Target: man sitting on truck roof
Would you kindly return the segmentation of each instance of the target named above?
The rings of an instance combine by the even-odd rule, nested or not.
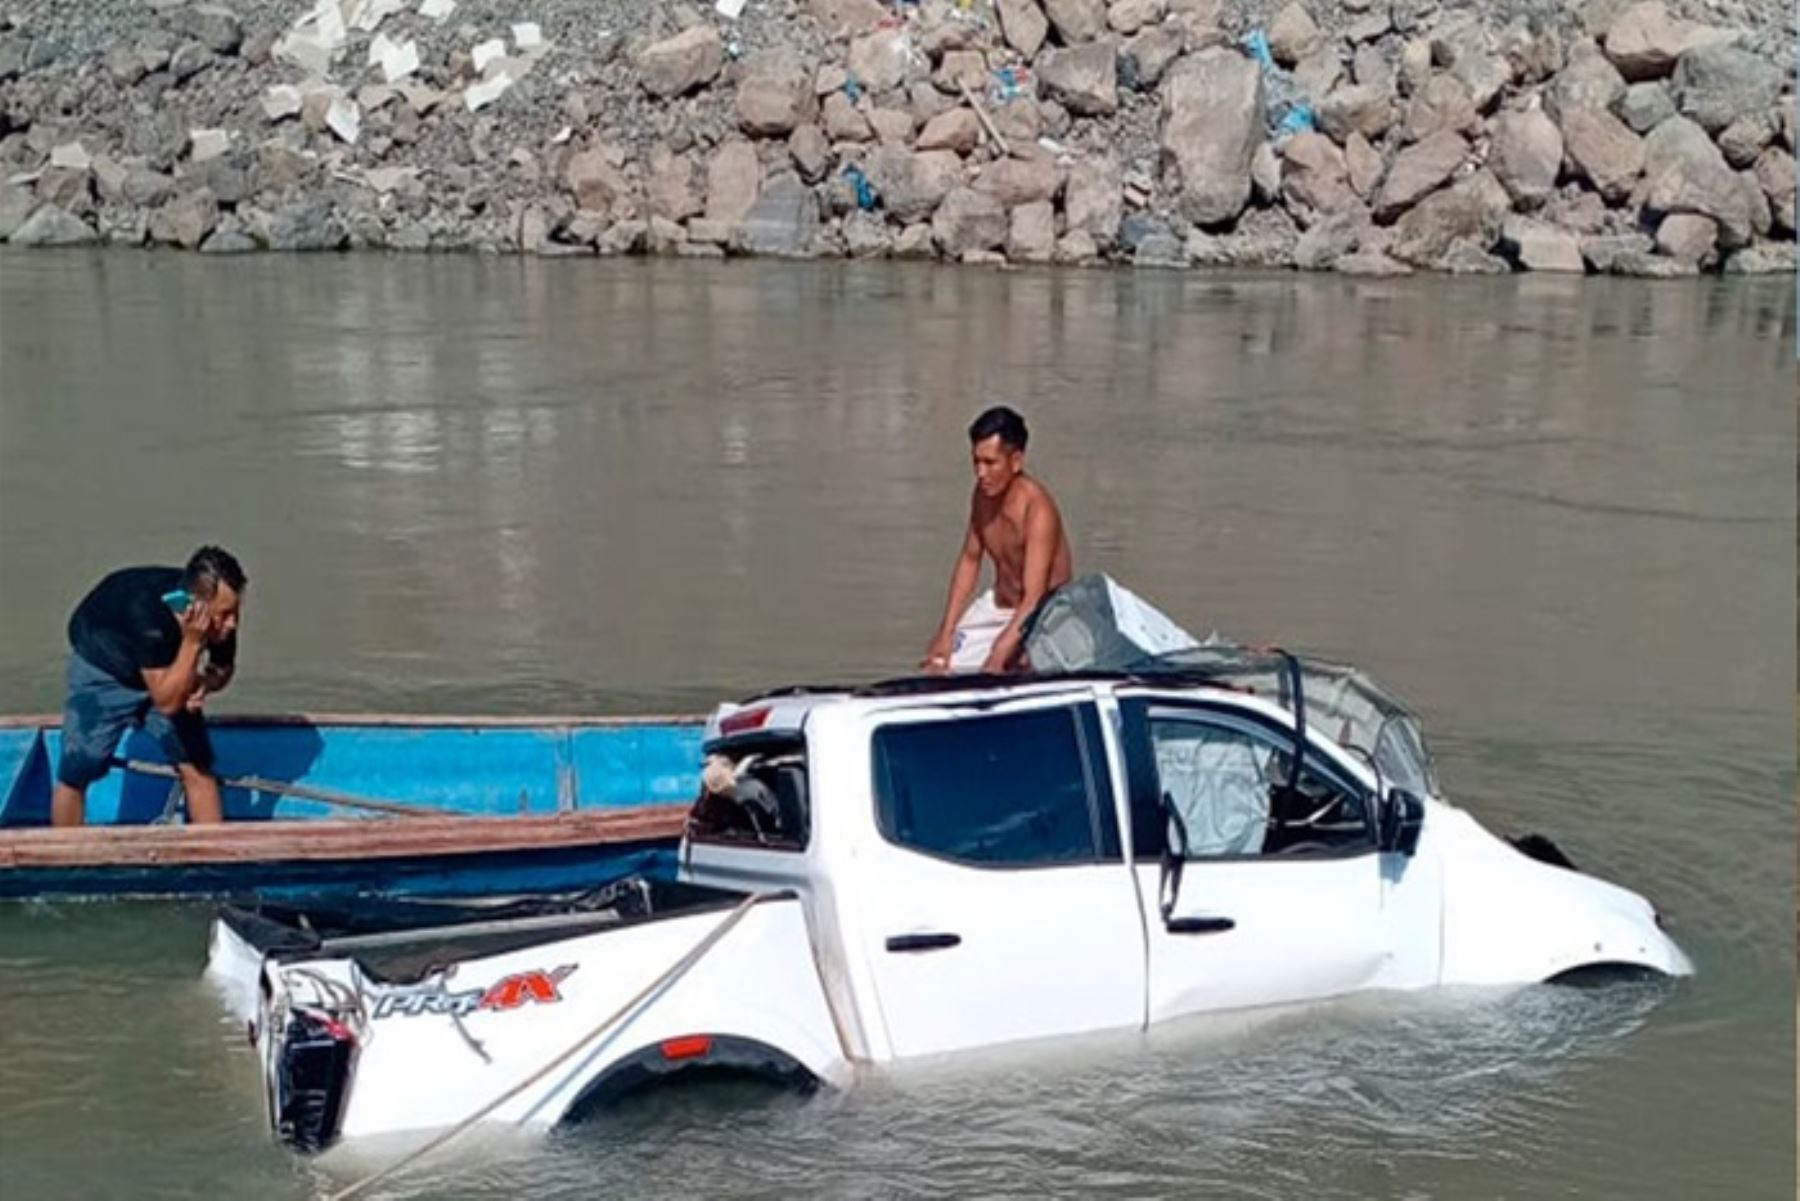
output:
[[[975,671],[997,675],[1024,669],[1023,638],[1025,625],[1044,598],[1073,578],[1072,554],[1057,504],[1046,486],[1025,472],[1025,455],[1029,434],[1023,417],[1007,406],[997,406],[982,412],[968,428],[975,479],[967,534],[952,574],[944,616],[920,666],[930,674]],[[976,597],[984,555],[994,561],[994,587]]]

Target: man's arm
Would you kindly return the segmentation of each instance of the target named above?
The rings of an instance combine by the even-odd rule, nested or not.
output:
[[[174,715],[185,707],[199,680],[199,665],[201,654],[206,645],[207,609],[205,602],[196,600],[177,620],[181,630],[181,640],[175,659],[165,668],[143,668],[143,678],[153,706],[163,714]]]
[[[972,515],[965,539],[952,573],[944,616],[920,666],[933,673],[946,672],[949,666],[956,626],[970,603],[979,584],[982,551]]]
[[[1024,626],[1048,592],[1050,576],[1060,536],[1060,527],[1052,506],[1040,500],[1032,504],[1026,515],[1025,550],[1021,597],[1011,620],[996,640],[982,669],[984,674],[999,674],[1010,670],[1022,644]]]

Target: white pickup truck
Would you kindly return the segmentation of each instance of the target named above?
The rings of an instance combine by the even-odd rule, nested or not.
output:
[[[679,880],[625,879],[594,896],[524,900],[502,910],[427,905],[348,915],[227,911],[215,926],[212,965],[261,1051],[272,1125],[291,1146],[314,1151],[342,1138],[487,1121],[547,1126],[672,1072],[708,1068],[753,1072],[803,1086],[846,1083],[856,1068],[1010,1042],[1151,1025],[1199,1012],[1449,984],[1513,986],[1615,973],[1688,975],[1693,969],[1644,898],[1574,870],[1548,840],[1501,841],[1439,796],[1416,719],[1357,671],[1281,654],[1205,648],[1146,672],[1022,680],[909,680],[866,689],[796,689],[719,709],[709,727],[706,785],[681,846]]]

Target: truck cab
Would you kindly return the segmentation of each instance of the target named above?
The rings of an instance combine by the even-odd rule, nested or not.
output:
[[[1414,989],[1449,983],[1525,984],[1601,968],[1683,975],[1693,970],[1642,898],[1496,839],[1440,797],[1417,720],[1359,672],[1273,653],[1162,673],[1019,681],[902,681],[865,690],[794,691],[722,707],[710,720],[706,748],[716,777],[736,781],[697,803],[680,854],[684,879],[721,888],[790,890],[801,898],[823,983],[851,1058],[883,1062],[998,1043],[1149,1024],[1202,1011],[1309,1001],[1370,989]]]

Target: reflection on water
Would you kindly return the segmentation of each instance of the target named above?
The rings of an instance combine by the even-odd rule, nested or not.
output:
[[[241,680],[222,702],[237,708],[520,712],[690,710],[781,681],[875,677],[913,663],[935,621],[968,496],[963,425],[986,403],[1011,401],[1033,422],[1032,465],[1059,493],[1081,568],[1109,570],[1194,627],[1318,650],[1363,664],[1425,713],[1450,794],[1499,831],[1542,830],[1592,870],[1651,896],[1703,973],[1678,989],[1374,999],[915,1071],[807,1100],[690,1094],[607,1115],[550,1139],[470,1147],[397,1183],[389,1196],[768,1195],[1191,1195],[1260,1197],[1787,1196],[1792,1190],[1792,850],[1795,487],[1794,290],[1735,281],[1407,280],[911,270],[885,266],[171,257],[79,254],[0,258],[0,710],[53,709],[67,608],[101,572],[217,539],[241,553],[252,575]],[[292,1161],[263,1138],[253,1065],[195,980],[204,940],[201,910],[54,906],[0,911],[0,1172],[25,1195],[188,1196],[196,1179],[234,1179],[256,1196],[313,1194],[340,1169]]]

